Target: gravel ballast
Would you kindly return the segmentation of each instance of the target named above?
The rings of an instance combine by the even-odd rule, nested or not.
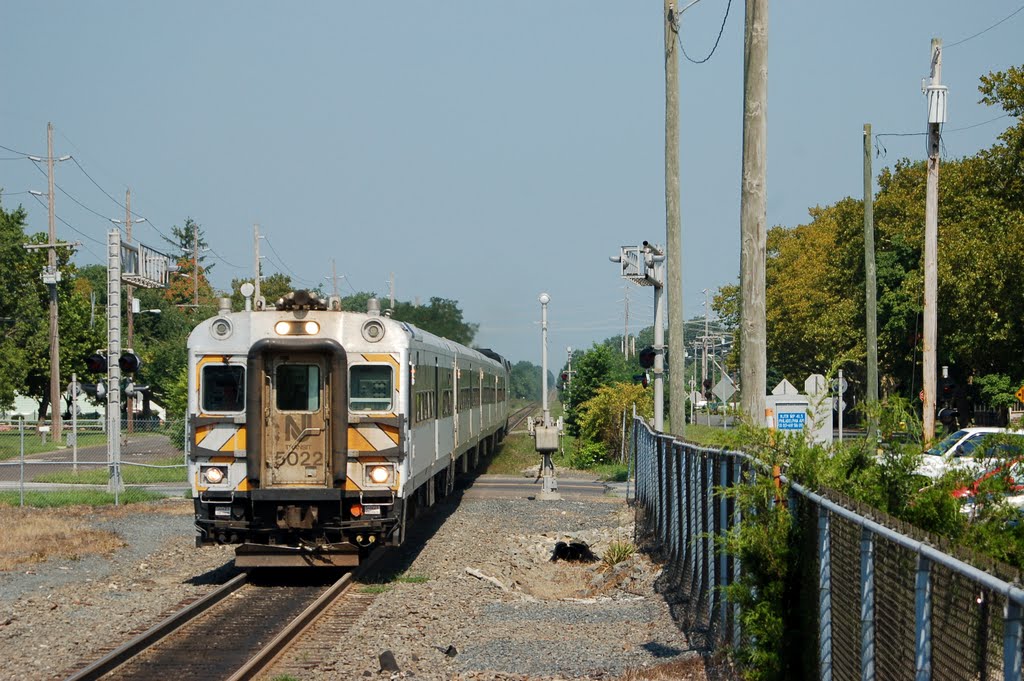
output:
[[[391,573],[378,578],[381,583],[357,588],[378,592],[343,640],[335,641],[327,659],[291,675],[300,679],[402,679],[480,681],[646,678],[635,671],[670,663],[688,672],[648,678],[705,679],[702,663],[671,618],[665,601],[653,588],[660,569],[638,553],[613,566],[550,560],[556,542],[585,542],[601,557],[612,543],[633,541],[632,513],[623,499],[610,496],[541,501],[526,498],[482,499],[468,496],[458,504],[446,501],[424,519],[396,555]],[[110,556],[50,561],[0,573],[0,649],[4,657],[0,679],[64,678],[72,668],[92,660],[158,621],[185,600],[207,593],[233,573],[231,547],[195,549],[189,501],[169,500],[135,512],[93,513],[85,517],[90,525],[117,532],[127,545]],[[380,654],[391,653],[399,671],[381,671]]]

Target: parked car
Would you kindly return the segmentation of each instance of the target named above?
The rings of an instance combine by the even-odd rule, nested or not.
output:
[[[1024,432],[992,427],[971,427],[958,430],[949,435],[931,448],[925,451],[922,462],[915,472],[933,479],[937,479],[950,470],[963,470],[971,474],[979,474],[992,467],[990,464],[993,459],[1003,460],[1024,454],[1024,438],[1019,450],[1004,443],[990,450],[981,445],[986,439],[996,435],[1006,435],[1024,437]]]
[[[1002,494],[1007,503],[1011,506],[1018,509],[1024,508],[1024,459],[1018,459],[1006,461],[998,465],[991,467],[973,480],[970,484],[957,488],[952,492],[953,496],[963,501],[964,505],[961,510],[966,513],[973,514],[975,509],[975,504],[981,494],[986,498],[996,494]]]

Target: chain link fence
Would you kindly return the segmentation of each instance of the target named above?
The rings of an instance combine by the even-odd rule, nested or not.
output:
[[[989,563],[984,570],[938,549],[915,529],[834,493],[824,496],[792,482],[786,503],[793,520],[790,550],[792,573],[798,576],[790,600],[800,611],[791,614],[793,626],[807,633],[799,677],[838,680],[1022,680],[1024,594],[1017,575]],[[765,474],[743,453],[697,447],[653,431],[641,418],[634,421],[632,442],[636,471],[635,504],[640,545],[665,565],[659,586],[691,642],[709,651],[745,643],[738,606],[724,598],[723,588],[738,581],[744,567],[722,547],[727,533],[743,521],[743,513],[721,489],[749,483]]]
[[[120,455],[112,461],[107,423],[102,419],[77,419],[76,424],[66,420],[59,442],[55,442],[49,423],[15,419],[0,420],[0,505],[46,507],[80,504],[125,503],[171,496],[183,497],[190,493],[183,447],[184,421],[135,418],[131,424],[123,423],[120,433]]]

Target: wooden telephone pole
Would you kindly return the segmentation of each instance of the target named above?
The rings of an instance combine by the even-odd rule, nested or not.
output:
[[[740,326],[741,358],[741,408],[756,425],[765,423],[766,393],[766,304],[765,300],[766,232],[766,139],[768,0],[746,0],[744,52],[744,104],[741,197],[741,322]]]
[[[863,202],[864,214],[865,274],[866,346],[867,374],[866,398],[869,406],[877,404],[879,399],[878,388],[877,317],[877,292],[873,213],[873,186],[871,124],[865,124],[863,135],[863,169],[864,195]],[[878,423],[877,417],[869,412],[867,435],[869,443],[873,443],[877,436]]]
[[[940,129],[946,118],[946,88],[941,85],[942,41],[934,37],[931,42],[931,73],[930,82],[926,89],[928,101],[928,147],[924,247],[924,269],[923,352],[922,356],[923,374],[923,404],[922,409],[923,437],[925,444],[934,439],[935,431],[937,370],[937,235],[939,160],[941,142]]]
[[[674,0],[664,0],[665,115],[665,194],[666,216],[666,285],[668,296],[669,354],[675,363],[676,369],[669,374],[669,397],[670,403],[669,432],[678,435],[685,435],[685,418],[684,353],[683,308],[679,160],[679,89],[678,74],[677,29]],[[656,352],[664,358],[665,347],[657,347]]]

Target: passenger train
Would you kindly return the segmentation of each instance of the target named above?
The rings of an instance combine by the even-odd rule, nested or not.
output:
[[[456,473],[468,471],[500,444],[508,427],[510,362],[490,350],[473,350],[382,314],[373,298],[366,312],[342,311],[340,301],[302,290],[289,293],[271,306],[246,298],[246,312],[231,312],[225,299],[218,314],[195,327],[188,340],[188,415],[186,446],[194,503],[197,546],[235,543],[237,567],[356,566],[373,546],[401,544],[416,509],[429,506],[453,489]]]

